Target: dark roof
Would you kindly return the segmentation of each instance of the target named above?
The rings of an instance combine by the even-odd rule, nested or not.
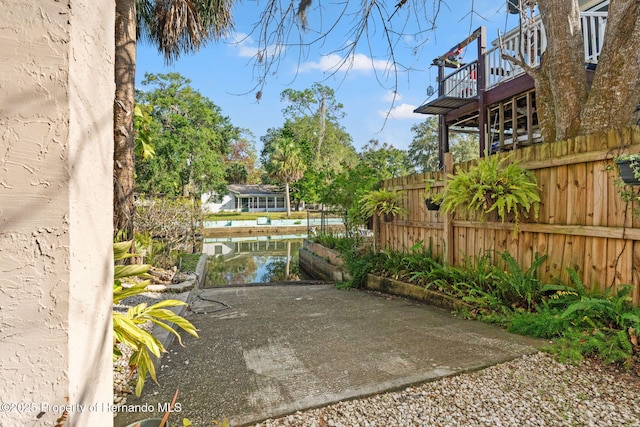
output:
[[[232,184],[228,186],[228,191],[236,195],[245,196],[259,196],[278,195],[282,195],[283,193],[279,187],[274,185],[266,185],[262,184],[258,185],[254,184]]]
[[[415,109],[414,113],[437,115],[444,115],[451,111],[477,100],[477,97],[467,98],[450,97],[442,96],[434,100]]]

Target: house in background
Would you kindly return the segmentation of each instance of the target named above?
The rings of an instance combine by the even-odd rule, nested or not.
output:
[[[533,79],[519,66],[503,58],[502,53],[517,58],[522,58],[525,63],[534,68],[540,65],[541,53],[546,49],[546,36],[539,16],[533,16],[534,9],[528,0],[507,0],[508,13],[520,13],[520,7],[526,11],[523,21],[529,23],[506,33],[487,50],[485,27],[481,27],[442,56],[434,59],[433,64],[438,67],[438,98],[415,109],[414,112],[439,116],[439,166],[443,166],[444,153],[449,151],[449,132],[478,133],[480,155],[514,149],[518,147],[542,142],[536,109],[536,97]],[[592,80],[603,43],[609,0],[579,0],[585,60],[588,81]],[[463,50],[476,41],[476,59],[465,64],[459,62]]]
[[[232,184],[228,186],[228,194],[222,197],[222,200],[216,202],[216,195],[212,193],[204,193],[201,198],[202,206],[205,211],[214,213],[224,211],[249,212],[286,212],[285,193],[277,186],[272,185],[244,184]]]

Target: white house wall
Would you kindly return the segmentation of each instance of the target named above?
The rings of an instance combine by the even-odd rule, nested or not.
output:
[[[232,244],[227,244],[219,242],[204,242],[202,246],[202,253],[206,254],[209,256],[216,256],[220,255],[224,256],[233,253],[233,249],[230,245]]]
[[[220,202],[215,202],[215,195],[212,195],[212,193],[204,193],[201,197],[202,208],[205,212],[214,213],[225,211],[233,211],[237,210],[235,205],[236,201],[235,197],[231,195],[225,195]]]
[[[101,409],[112,402],[112,327],[111,320],[113,275],[112,228],[113,170],[114,25],[115,0],[66,0],[58,1],[0,0],[0,100],[0,284],[0,400],[4,405],[0,415],[0,426],[54,426],[66,409],[66,426],[108,426],[113,424],[113,413]]]

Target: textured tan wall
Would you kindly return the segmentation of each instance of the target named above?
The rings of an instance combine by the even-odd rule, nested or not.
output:
[[[67,425],[111,425],[112,414],[98,410],[79,407],[111,401],[111,298],[112,264],[111,256],[112,162],[113,49],[114,1],[74,0],[35,2],[28,0],[0,0],[0,173],[0,403],[0,425],[53,425],[64,409],[61,405],[70,404]]]

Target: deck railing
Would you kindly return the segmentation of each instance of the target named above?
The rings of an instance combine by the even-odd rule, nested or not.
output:
[[[596,64],[598,61],[601,51],[603,43],[607,19],[607,12],[583,12],[581,15],[581,20],[584,45],[585,62]]]
[[[459,69],[454,73],[445,78],[443,82],[444,88],[444,95],[448,97],[467,98],[472,98],[477,96],[478,92],[477,82],[478,62],[474,60],[474,62],[467,64]]]
[[[503,57],[502,53],[521,60],[527,65],[536,68],[540,63],[540,55],[546,48],[546,37],[539,15],[528,28],[523,29],[522,33],[517,29],[508,32],[501,38],[502,50],[498,41],[493,42],[494,46],[485,52],[485,73],[486,89],[492,88],[506,81],[514,78],[524,73],[524,69]],[[585,63],[596,64],[598,60],[603,44],[607,17],[607,12],[580,12],[584,45]],[[473,61],[443,79],[444,96],[464,98],[476,97],[477,93],[477,62]]]

